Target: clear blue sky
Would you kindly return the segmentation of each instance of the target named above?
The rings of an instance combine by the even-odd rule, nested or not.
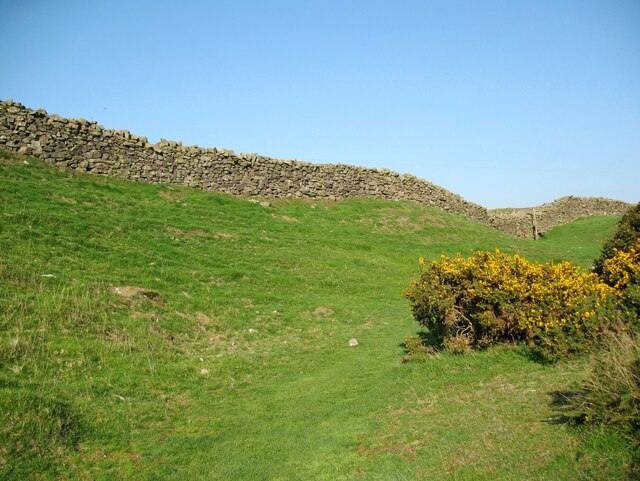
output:
[[[566,195],[601,196],[636,202],[640,199],[640,0],[366,1],[245,1],[68,1],[0,0],[2,57],[0,71],[0,96],[65,116],[93,119],[108,128],[127,129],[154,142],[162,137],[199,145],[321,163],[342,163],[385,168],[422,177],[489,208],[536,205]]]

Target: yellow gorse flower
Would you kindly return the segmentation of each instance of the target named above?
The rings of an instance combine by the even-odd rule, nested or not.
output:
[[[620,294],[632,285],[638,286],[640,279],[640,242],[627,250],[622,250],[614,249],[615,255],[611,258],[604,261],[602,271],[602,277],[605,282],[616,290]]]

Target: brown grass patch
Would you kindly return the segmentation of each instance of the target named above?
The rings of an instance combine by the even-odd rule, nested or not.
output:
[[[277,218],[285,222],[297,222],[300,221],[296,218],[287,216],[286,215],[282,216],[276,216],[275,214],[271,214],[272,218]]]
[[[205,325],[210,325],[212,321],[210,317],[205,314],[201,312],[197,312],[195,316],[196,319],[200,324]]]
[[[175,190],[163,190],[158,192],[158,195],[163,198],[169,200],[174,201],[178,201],[184,198],[185,194],[183,192]]]
[[[334,312],[331,308],[323,306],[319,306],[311,313],[315,316],[320,317],[326,317],[330,316],[334,314]]]
[[[172,240],[191,241],[200,242],[198,241],[209,239],[231,239],[237,236],[234,234],[223,232],[208,232],[201,229],[197,229],[192,231],[185,231],[179,228],[172,226],[165,226],[165,232]]]
[[[130,286],[124,286],[122,287],[113,287],[109,291],[119,296],[130,304],[132,301],[142,299],[149,300],[156,303],[162,303],[162,297],[159,292],[148,289]]]
[[[69,204],[76,204],[77,202],[77,200],[73,198],[64,196],[59,194],[54,194],[56,193],[52,194],[51,193],[51,197],[62,201]]]

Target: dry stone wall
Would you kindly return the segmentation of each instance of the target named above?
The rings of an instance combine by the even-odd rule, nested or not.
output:
[[[352,197],[371,197],[395,200],[405,200],[438,207],[446,211],[464,215],[473,220],[516,235],[531,237],[531,223],[526,227],[527,214],[521,213],[492,215],[484,208],[429,182],[408,174],[400,174],[384,169],[372,169],[340,164],[314,164],[296,161],[285,161],[254,154],[237,154],[230,150],[183,145],[179,142],[162,140],[153,145],[147,139],[126,131],[108,130],[95,122],[79,119],[69,119],[49,114],[43,110],[33,110],[10,100],[0,101],[0,148],[37,156],[48,162],[87,172],[152,183],[174,183],[202,189],[241,195],[275,198],[295,197],[337,200]],[[579,216],[603,213],[620,213],[624,203],[602,199],[587,209],[578,209],[574,212],[567,208],[563,214],[542,216],[550,227],[553,222],[565,223]]]
[[[334,199],[363,196],[399,200],[408,200],[436,206],[453,213],[463,214],[476,221],[488,222],[488,215],[484,208],[429,182],[410,175],[346,165],[327,164],[321,165],[295,161],[284,161],[253,154],[237,154],[230,150],[184,146],[178,142],[163,140],[156,144],[150,144],[145,137],[139,137],[126,131],[106,130],[96,123],[80,119],[68,119],[48,114],[43,110],[33,110],[7,100],[0,103],[0,146],[13,151],[35,155],[46,161],[89,172],[154,183],[175,183],[203,189],[242,195],[269,197],[300,197]]]
[[[490,219],[490,225],[496,229],[517,236],[531,238],[534,234],[533,227],[535,222],[538,234],[542,235],[558,225],[563,225],[580,218],[598,215],[623,215],[631,205],[625,202],[602,198],[589,198],[569,196],[558,199],[553,202],[533,208],[509,209],[500,209],[489,211]]]

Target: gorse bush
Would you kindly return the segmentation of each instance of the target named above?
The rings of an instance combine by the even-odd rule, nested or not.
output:
[[[596,259],[593,271],[600,276],[604,271],[604,265],[607,260],[616,256],[619,251],[626,251],[637,245],[640,240],[640,202],[626,212],[618,224],[616,231],[611,239],[604,243],[600,256]]]
[[[421,258],[422,273],[405,294],[411,301],[414,318],[429,330],[444,347],[461,353],[472,347],[484,347],[503,341],[525,341],[534,345],[543,356],[553,359],[575,352],[587,351],[608,330],[615,329],[619,323],[618,296],[614,288],[602,282],[597,275],[584,273],[579,268],[567,262],[546,264],[531,262],[518,255],[508,255],[496,249],[495,253],[479,251],[467,258],[443,256],[428,264]]]
[[[638,285],[640,277],[640,241],[627,250],[622,250],[614,249],[615,253],[613,257],[606,259],[603,264],[601,277],[603,281],[621,293],[633,285]]]
[[[600,276],[603,281],[614,289],[619,295],[623,303],[630,311],[629,316],[637,318],[640,313],[640,239],[638,239],[636,244],[625,250],[614,249],[614,255],[603,262]]]

